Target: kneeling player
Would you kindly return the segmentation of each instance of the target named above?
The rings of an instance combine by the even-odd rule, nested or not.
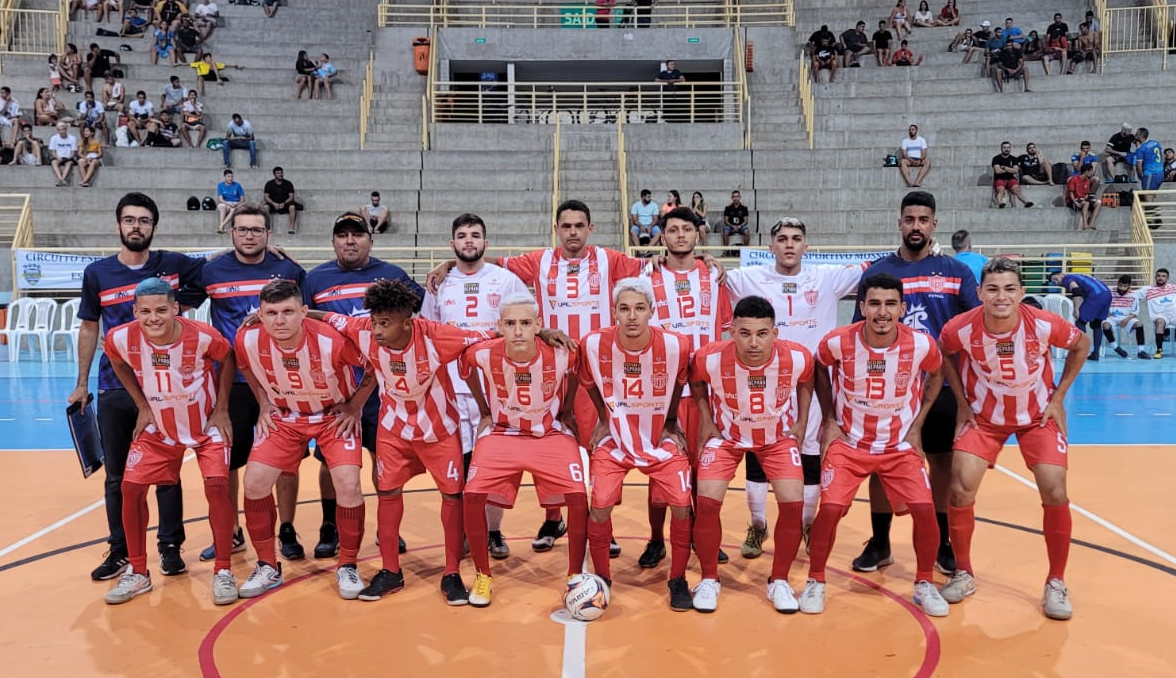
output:
[[[907,505],[914,521],[913,537],[917,566],[913,600],[930,616],[946,616],[949,608],[932,582],[939,537],[929,480],[919,447],[922,424],[942,385],[941,355],[932,336],[904,326],[903,281],[888,274],[876,274],[865,279],[863,300],[858,304],[865,320],[832,331],[818,344],[815,388],[825,418],[821,505],[810,535],[810,577],[798,603],[802,613],[823,613],[825,600],[825,566],[834,541],[838,522],[845,515],[862,481],[876,473],[891,500]]]
[[[732,340],[710,343],[693,356],[691,368],[691,392],[700,412],[700,438],[706,441],[699,460],[697,509],[694,537],[703,577],[694,589],[693,606],[702,613],[715,610],[720,589],[718,578],[718,551],[722,533],[720,514],[724,494],[746,452],[755,452],[776,494],[779,512],[774,535],[776,550],[766,595],[779,613],[795,613],[799,607],[786,578],[802,536],[803,478],[799,448],[805,432],[813,387],[813,362],[811,354],[799,344],[778,339],[773,306],[763,297],[751,296],[740,299],[734,310]]]
[[[951,320],[940,335],[940,343],[945,356],[944,374],[959,404],[958,418],[960,427],[954,446],[949,523],[958,568],[940,592],[949,603],[958,603],[976,590],[970,558],[970,544],[974,528],[974,501],[985,470],[994,466],[998,454],[1007,439],[1015,433],[1024,461],[1034,475],[1043,505],[1043,533],[1050,565],[1043,596],[1043,611],[1048,618],[1066,620],[1073,615],[1064,577],[1072,526],[1066,487],[1067,447],[1064,397],[1085,362],[1090,341],[1085,333],[1058,315],[1019,304],[1025,293],[1018,264],[1002,258],[990,262],[983,268],[979,294],[983,305]],[[1068,349],[1060,383],[1055,387],[1050,348]]]
[[[215,561],[212,594],[215,605],[231,604],[238,598],[237,585],[230,566],[234,512],[228,494],[228,460],[232,431],[228,416],[228,394],[236,370],[230,344],[211,326],[177,317],[179,310],[172,287],[160,278],[147,278],[135,288],[134,312],[136,320],[111,330],[103,346],[114,371],[139,410],[122,485],[123,519],[130,565],[104,599],[111,604],[124,603],[153,589],[146,563],[146,529],[149,511],[146,497],[149,485],[176,485],[186,448],[194,449],[204,482],[214,543]]]

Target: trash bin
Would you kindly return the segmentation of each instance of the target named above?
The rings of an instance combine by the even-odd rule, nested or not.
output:
[[[418,37],[413,39],[413,51],[414,67],[417,73],[424,75],[428,74],[430,55],[430,39],[426,37]]]

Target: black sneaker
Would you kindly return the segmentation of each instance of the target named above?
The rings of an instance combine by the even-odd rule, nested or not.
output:
[[[245,551],[245,540],[242,528],[237,528],[233,536],[232,541],[231,553],[238,553]],[[210,545],[199,554],[199,560],[205,562],[215,560],[215,545]]]
[[[320,528],[320,535],[318,544],[314,547],[314,558],[319,559],[326,559],[335,557],[339,549],[339,542],[337,529],[334,523],[330,522],[324,522]]]
[[[445,594],[447,605],[454,606],[459,606],[468,604],[469,592],[458,573],[444,575],[441,581],[440,588],[443,594]]]
[[[693,609],[692,597],[687,580],[683,577],[673,579],[669,580],[668,585],[670,596],[670,606],[673,611],[687,611]]]
[[[163,575],[168,576],[175,576],[185,573],[187,570],[186,564],[180,556],[181,549],[179,545],[171,544],[161,544],[159,548],[160,556],[160,569]]]
[[[128,557],[125,551],[118,551],[112,550],[105,553],[103,562],[96,568],[91,573],[92,580],[97,581],[109,580],[118,577],[126,570],[129,565]]]
[[[405,541],[402,537],[398,537],[398,554],[405,554],[407,551],[407,546]]]
[[[1092,351],[1088,356],[1088,362],[1098,362],[1100,358],[1098,351]]]
[[[558,521],[544,521],[532,543],[533,552],[546,552],[551,550],[556,539],[566,534],[567,530],[566,522],[562,518]]]
[[[618,558],[621,554],[621,547],[614,538],[611,540],[609,548],[609,555],[610,559],[614,559]]]
[[[720,564],[725,564],[729,562],[729,557],[724,551],[720,549],[718,553],[718,558],[717,562]]]
[[[865,542],[865,547],[860,555],[851,562],[852,570],[860,572],[872,572],[877,570],[881,567],[889,566],[894,562],[889,545],[884,548],[876,548],[873,537]]]
[[[1113,351],[1122,358],[1128,358],[1128,352],[1121,347],[1116,347]]]
[[[497,560],[503,560],[509,557],[510,553],[509,545],[506,543],[501,531],[489,531],[488,536],[488,540],[489,552],[492,557]]]
[[[941,573],[950,576],[956,571],[956,560],[954,556],[954,552],[950,542],[944,542],[939,545],[935,566]]]
[[[394,572],[382,568],[372,579],[367,587],[360,591],[358,595],[359,600],[371,602],[378,600],[387,594],[398,592],[404,588],[404,578],[401,572]]]
[[[666,551],[664,542],[660,541],[649,541],[646,546],[638,561],[639,566],[644,569],[650,569],[656,567],[666,556]]]
[[[292,524],[288,523],[283,523],[280,527],[278,533],[281,555],[287,560],[300,560],[305,558],[305,554],[304,547],[299,543],[297,534]]]

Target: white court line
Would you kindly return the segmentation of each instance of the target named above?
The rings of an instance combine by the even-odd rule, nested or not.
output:
[[[584,678],[586,671],[586,623],[573,620],[564,623],[564,641],[563,660],[561,672],[561,678]]]
[[[1176,557],[1160,549],[1089,511],[1071,502],[1070,505],[1071,509],[1137,546],[1176,566]],[[998,464],[995,468],[1003,473],[1036,491],[1038,487],[1035,483],[1008,469]]]

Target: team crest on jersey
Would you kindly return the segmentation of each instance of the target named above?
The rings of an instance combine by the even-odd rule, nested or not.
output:
[[[683,280],[675,280],[674,287],[678,295],[686,295],[690,294],[691,288],[690,281],[687,279]]]
[[[135,467],[143,459],[143,452],[133,447],[129,452],[126,462],[125,469],[129,471]]]
[[[554,395],[555,389],[555,385],[554,381],[546,380],[542,383],[542,390],[544,397],[548,399]]]
[[[819,291],[816,289],[809,289],[804,292],[804,298],[806,303],[811,307],[815,307],[817,303],[819,296]]]
[[[895,384],[898,389],[906,389],[909,385],[912,374],[908,371],[900,371],[895,376]]]
[[[592,272],[588,277],[588,282],[591,287],[596,287],[600,285],[601,281],[600,274],[597,272]]]
[[[195,367],[193,365],[183,364],[179,369],[179,373],[184,380],[190,380],[194,375],[195,371]]]
[[[464,284],[464,294],[469,295],[477,295],[479,292],[479,282],[468,282]]]
[[[418,384],[423,386],[428,383],[432,376],[431,372],[427,369],[419,369],[421,365],[418,365],[418,371],[417,376]]]
[[[388,364],[392,374],[403,375],[407,374],[407,369],[405,361],[393,360]]]
[[[1014,342],[1007,340],[1001,340],[996,343],[996,354],[999,356],[1011,356],[1015,355],[1015,347]]]
[[[153,352],[151,356],[151,365],[154,367],[162,367],[166,368],[171,366],[170,355],[166,353],[157,353]]]
[[[528,372],[516,372],[514,375],[514,380],[516,385],[530,385],[532,382],[532,375]]]
[[[763,375],[748,375],[748,388],[756,390],[762,390],[766,388],[766,377]]]
[[[310,375],[312,380],[316,385],[326,383],[326,378],[325,373],[320,369],[316,368],[312,369]]]
[[[886,361],[883,359],[869,359],[867,362],[867,372],[873,374],[881,374],[886,372]]]
[[[931,291],[935,293],[940,293],[945,289],[946,280],[941,276],[935,275],[928,278],[928,284]]]
[[[701,292],[700,295],[700,299],[701,305],[705,308],[710,307],[712,302],[712,296],[710,292]]]
[[[496,293],[492,293],[487,295],[487,301],[489,305],[492,310],[498,310],[501,299],[501,295]]]
[[[785,387],[783,388],[776,388],[776,398],[777,402],[782,402],[789,398],[790,389]]]
[[[281,363],[282,361],[282,366],[288,370],[295,370],[299,369],[300,365],[299,359],[296,357],[283,357]]]
[[[822,489],[826,489],[831,486],[834,479],[834,470],[831,466],[827,466],[822,470],[821,477],[821,485]]]
[[[716,456],[712,448],[708,447],[701,452],[699,459],[699,465],[704,468],[709,467],[715,460]]]
[[[641,367],[641,363],[637,362],[623,362],[623,374],[630,376],[640,376],[642,372]]]
[[[665,388],[668,380],[667,374],[663,372],[655,372],[652,376],[651,380],[654,388],[660,390]]]
[[[792,282],[783,282],[781,286],[781,290],[783,294],[793,294],[797,293],[798,289],[796,283]]]

